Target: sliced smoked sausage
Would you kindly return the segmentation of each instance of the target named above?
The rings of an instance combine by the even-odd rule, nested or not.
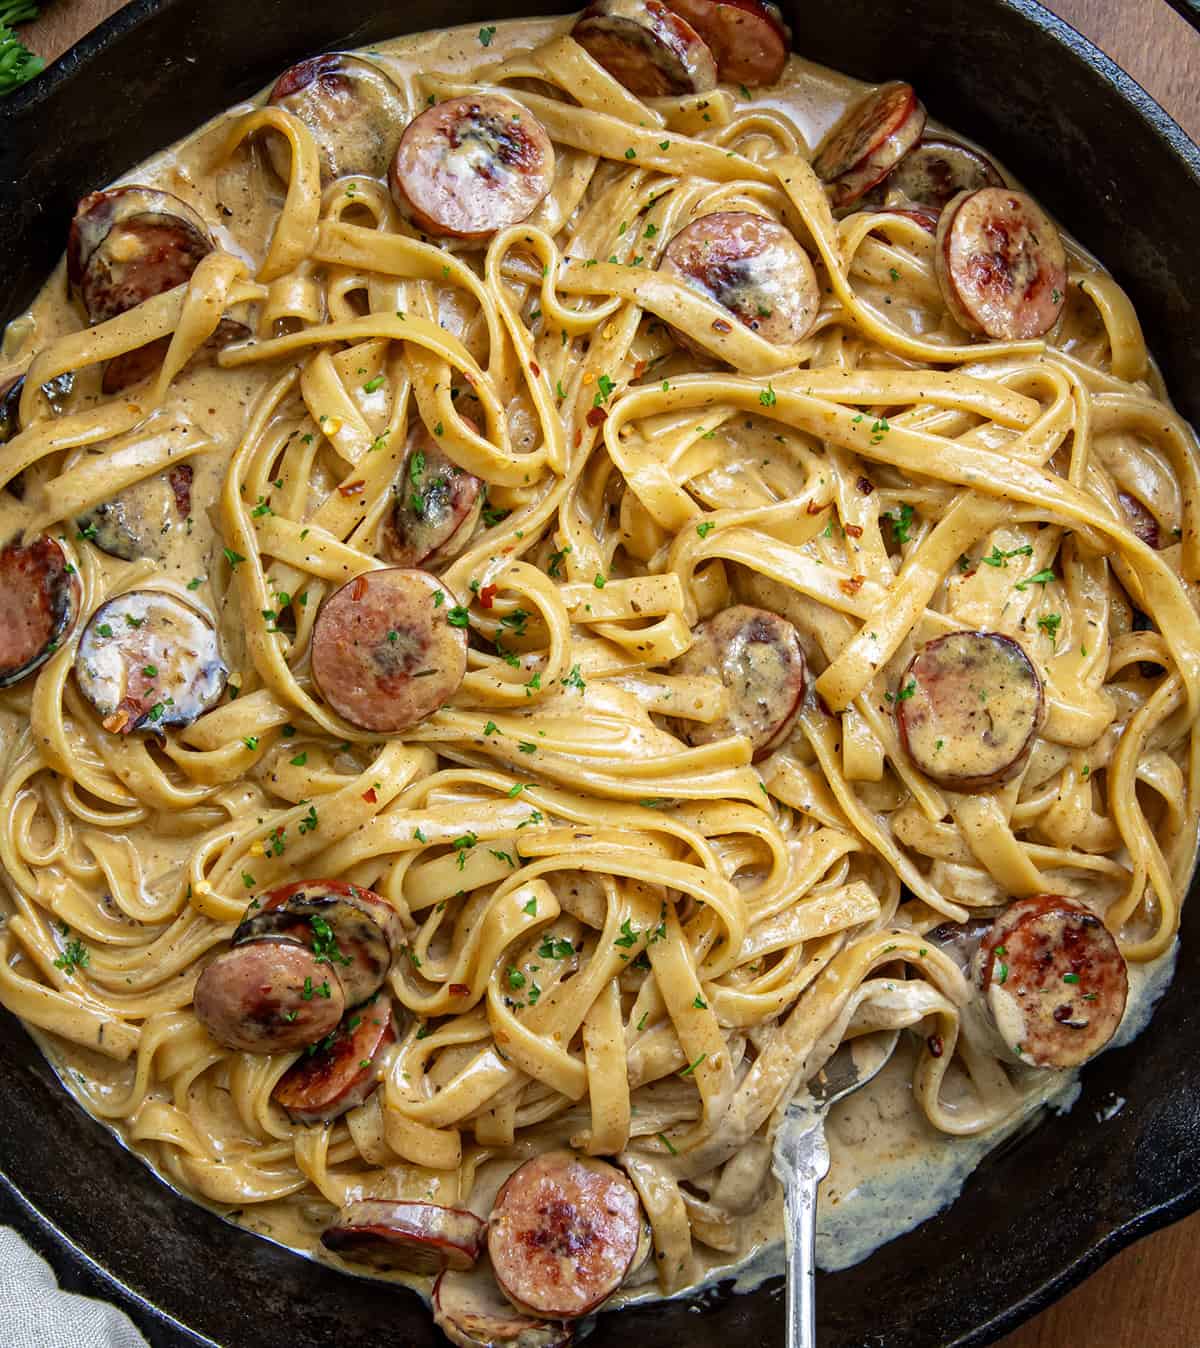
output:
[[[4,444],[20,431],[19,405],[24,385],[24,375],[7,383],[0,392],[0,444]]]
[[[17,538],[0,551],[0,689],[13,685],[40,667],[61,645],[76,621],[80,590],[77,577],[58,543],[45,534],[24,545]]]
[[[450,561],[466,547],[480,519],[483,502],[483,482],[449,460],[422,424],[411,441],[395,494],[395,503],[383,532],[383,551],[388,560],[401,567],[439,567]]]
[[[952,633],[927,643],[910,661],[893,701],[902,744],[918,769],[940,785],[959,791],[971,791],[1002,783],[1018,773],[1044,720],[1044,699],[1041,678],[1021,645],[1003,634],[973,631]]]
[[[689,21],[661,0],[596,0],[583,11],[571,32],[575,40],[624,87],[639,97],[674,96],[706,92],[716,87],[718,75],[713,52]]]
[[[768,341],[782,346],[800,342],[812,328],[818,313],[821,291],[809,256],[788,229],[768,218],[751,212],[715,212],[692,221],[671,239],[660,262],[660,269],[681,279],[728,310],[737,320]]]
[[[439,1277],[433,1289],[434,1320],[438,1327],[457,1348],[564,1348],[574,1340],[573,1328],[569,1324],[530,1317],[517,1311],[502,1295],[489,1268],[481,1265],[470,1271],[448,1270]]]
[[[194,470],[190,464],[177,464],[166,472],[131,484],[110,500],[96,505],[77,518],[78,530],[98,548],[112,556],[128,561],[162,557],[166,540],[172,531],[185,524],[191,514],[191,490]]]
[[[761,0],[668,0],[671,9],[686,20],[709,47],[716,61],[718,77],[721,81],[753,88],[775,84],[783,72],[790,46],[789,34],[779,7]]]
[[[723,611],[693,629],[693,645],[672,663],[672,673],[720,678],[728,691],[728,711],[712,723],[680,722],[676,730],[688,744],[699,745],[740,733],[750,739],[756,761],[770,753],[786,740],[803,701],[807,679],[806,662],[796,629],[786,620],[766,610],[740,604]]]
[[[944,301],[952,316],[966,331],[998,340],[1022,340],[1044,335],[1057,320],[1065,302],[1067,282],[1067,256],[1057,229],[1033,198],[1008,188],[986,188],[958,196],[941,215],[935,251],[935,270]]]
[[[551,1319],[572,1320],[590,1313],[606,1300],[624,1279],[636,1254],[641,1230],[641,1211],[637,1194],[626,1176],[610,1164],[564,1151],[551,1151],[526,1162],[507,1180],[497,1196],[489,1224],[488,1249],[496,1279],[505,1295],[519,1309]]]
[[[827,136],[813,162],[814,172],[828,184],[833,207],[841,209],[849,206],[886,177],[918,141],[924,129],[926,115],[911,86],[902,82],[893,82],[882,86],[862,99],[847,112]]]
[[[538,120],[513,99],[499,93],[448,99],[419,114],[403,132],[390,169],[391,192],[398,207],[418,229],[428,234],[478,241],[526,219],[548,194],[554,180],[555,156],[551,139]]]
[[[413,726],[438,710],[453,694],[465,676],[467,647],[464,627],[450,624],[450,615],[460,612],[436,578],[425,571],[395,568],[367,572],[338,589],[323,603],[314,626],[311,669],[319,690],[335,711],[356,725],[372,731],[395,732]]]
[[[170,345],[170,337],[164,337],[114,356],[105,364],[101,388],[105,395],[112,396],[157,374]],[[252,335],[247,325],[223,317],[212,335],[185,365],[184,369],[189,370],[200,364],[212,362],[217,352],[231,343],[248,339]]]
[[[280,934],[306,943],[323,966],[336,970],[345,990],[347,1006],[355,1007],[373,996],[381,987],[404,942],[402,923],[390,904],[373,891],[341,881],[322,879],[290,883],[267,891],[252,900],[243,919],[232,935],[233,945],[268,934]]]
[[[205,616],[173,596],[162,591],[131,590],[107,602],[93,614],[81,638],[73,667],[79,688],[100,715],[105,729],[123,735],[138,730],[158,731],[190,725],[220,700],[229,673],[221,658],[215,629]]]
[[[940,211],[961,191],[976,191],[986,187],[1004,187],[1004,179],[994,164],[984,155],[960,143],[931,137],[922,139],[901,161],[880,186],[879,192],[898,191],[910,202]]]
[[[385,1271],[400,1270],[433,1276],[448,1269],[463,1271],[473,1267],[482,1253],[487,1225],[470,1211],[427,1202],[378,1199],[365,1199],[347,1204],[321,1236],[323,1246],[347,1261]]]
[[[385,1049],[396,1041],[390,1000],[381,995],[346,1016],[334,1031],[315,1045],[282,1076],[271,1095],[294,1122],[309,1125],[328,1124],[365,1101],[379,1084],[379,1061]],[[306,985],[301,995],[307,1000],[315,996],[330,997],[334,982],[343,980],[327,971],[320,984]]]
[[[281,74],[269,96],[269,102],[295,115],[310,130],[316,143],[323,185],[345,175],[361,175],[383,179],[406,121],[404,102],[397,87],[381,68],[359,57],[340,53],[330,53],[299,62]],[[290,150],[283,136],[272,132],[265,141],[274,169],[285,182],[290,178]]]
[[[1060,895],[1044,894],[1015,901],[994,923],[982,942],[973,962],[976,984],[991,1023],[1014,1059],[1030,1066],[1061,1069],[1080,1066],[1108,1044],[1122,1021],[1127,998],[1127,967],[1115,940],[1099,916],[1078,900]]]
[[[241,1052],[278,1053],[293,1051],[319,1041],[336,1028],[345,1008],[344,992],[336,976],[330,979],[328,966],[321,966],[307,946],[285,937],[265,937],[233,947],[208,964],[195,984],[194,1011],[212,1037],[224,1046]],[[330,996],[305,996],[305,992],[329,977]]]
[[[1162,547],[1162,539],[1157,519],[1145,505],[1136,497],[1124,491],[1118,491],[1117,496],[1120,509],[1130,528],[1137,538],[1148,546],[1156,550]]]
[[[79,202],[69,235],[67,254],[69,282],[79,294],[91,322],[102,322],[189,280],[198,263],[214,247],[205,222],[189,205],[171,194],[145,186],[127,186],[90,194]]]

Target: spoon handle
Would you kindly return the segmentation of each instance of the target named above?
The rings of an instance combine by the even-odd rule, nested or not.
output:
[[[815,1311],[815,1243],[818,1182],[828,1173],[830,1160],[823,1124],[819,1124],[799,1137],[791,1157],[790,1174],[785,1190],[786,1214],[786,1245],[789,1264],[787,1286],[788,1348],[816,1348]]]

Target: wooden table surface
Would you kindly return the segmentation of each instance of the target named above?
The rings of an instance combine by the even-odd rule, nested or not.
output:
[[[998,1346],[1006,1348],[1198,1348],[1200,1328],[1193,1308],[1200,1288],[1200,1213],[1139,1243],[1117,1256],[1080,1288]],[[1200,37],[1162,0],[1042,0],[1050,8],[1094,41],[1149,91],[1195,140],[1200,141]],[[118,8],[123,0],[58,0],[39,21],[24,30],[25,42],[49,60]]]

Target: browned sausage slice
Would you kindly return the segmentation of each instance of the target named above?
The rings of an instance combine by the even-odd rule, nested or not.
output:
[[[320,1040],[335,1029],[344,1011],[345,1001],[341,985],[304,945],[284,937],[267,937],[230,948],[209,964],[197,980],[194,993],[194,1012],[213,1038],[226,1047],[242,1052],[277,1053],[293,1051]],[[305,990],[329,978],[330,996],[305,997]]]
[[[1139,499],[1123,491],[1118,491],[1118,501],[1122,512],[1135,536],[1148,546],[1156,550],[1162,547],[1161,537],[1157,519]]]
[[[790,45],[789,34],[778,7],[763,0],[668,0],[672,10],[686,20],[709,47],[715,59],[719,80],[752,88],[776,83],[783,71]]]
[[[972,791],[1004,782],[1020,771],[1044,718],[1044,700],[1041,678],[1021,645],[1003,634],[973,631],[952,633],[927,643],[909,662],[894,701],[901,741],[917,768],[940,785],[959,791]]]
[[[20,431],[19,416],[19,405],[24,385],[24,375],[9,382],[0,392],[0,444],[4,444]]]
[[[490,1271],[482,1266],[468,1272],[449,1270],[439,1277],[433,1289],[434,1321],[448,1339],[459,1348],[564,1348],[573,1341],[573,1328],[568,1324],[532,1318],[516,1311],[500,1292]]]
[[[79,583],[58,542],[43,534],[24,546],[16,539],[0,550],[0,688],[11,686],[37,669],[56,651],[75,623],[79,599]]]
[[[449,617],[462,614],[432,574],[414,569],[385,569],[367,573],[341,587],[323,603],[313,630],[312,673],[323,696],[337,712],[354,724],[373,731],[394,732],[413,726],[438,710],[457,689],[465,674],[467,645],[464,627],[452,625]]]
[[[409,124],[402,135],[390,169],[390,186],[396,204],[418,229],[430,234],[478,241],[526,219],[548,194],[554,180],[555,156],[551,139],[540,123],[518,103],[504,95],[492,94],[449,99],[424,111]]]
[[[963,923],[945,923],[928,932],[929,939],[934,942],[966,973],[982,941],[992,924],[983,918]]]
[[[390,999],[378,997],[351,1014],[327,1037],[315,1045],[282,1076],[271,1095],[294,1122],[310,1125],[330,1123],[366,1100],[379,1084],[378,1062],[384,1050],[395,1041]],[[303,998],[329,997],[338,978],[327,971],[321,982],[304,986]]]
[[[893,82],[880,87],[851,108],[830,132],[813,162],[814,171],[829,185],[834,208],[845,208],[884,179],[919,139],[924,128],[926,115],[911,86],[902,82]]]
[[[101,551],[126,561],[162,556],[164,539],[175,528],[186,521],[190,515],[193,469],[190,464],[177,464],[166,472],[129,485],[109,501],[98,504],[77,519],[78,530]]]
[[[607,1163],[557,1150],[527,1161],[508,1179],[498,1194],[489,1222],[488,1245],[493,1270],[502,1291],[517,1308],[546,1318],[572,1320],[590,1313],[612,1294],[625,1278],[637,1250],[641,1229],[640,1203],[632,1185],[623,1173]]]
[[[295,115],[312,132],[317,148],[323,185],[345,175],[362,175],[383,179],[405,123],[405,105],[396,86],[381,68],[361,58],[338,52],[304,60],[286,70],[277,80],[268,101]],[[290,175],[290,151],[283,137],[272,132],[265,143],[277,175],[287,182]]]
[[[204,221],[192,208],[174,195],[144,186],[128,186],[94,193],[80,200],[71,227],[67,250],[69,282],[79,293],[90,320],[98,324],[187,281],[198,263],[214,247]]]
[[[78,686],[100,715],[105,729],[125,735],[139,729],[155,732],[190,725],[218,701],[224,690],[228,672],[221,658],[215,630],[205,616],[173,596],[161,591],[132,590],[107,602],[93,614],[81,638],[74,665]]]
[[[353,1007],[372,997],[381,988],[393,961],[403,946],[404,936],[399,917],[389,903],[375,892],[342,881],[322,879],[292,883],[274,888],[252,900],[231,941],[235,944],[267,934],[281,934],[308,944],[321,962],[337,971],[345,991],[347,1005]]]
[[[589,54],[629,91],[641,97],[674,96],[706,92],[717,85],[717,68],[713,53],[692,24],[661,0],[596,0],[579,16],[571,35]]]
[[[115,356],[105,364],[101,388],[105,396],[112,396],[135,384],[151,377],[157,373],[170,346],[170,337],[164,337]],[[247,326],[230,319],[222,318],[213,334],[188,363],[186,370],[206,360],[210,363],[217,351],[234,342],[248,339],[252,334]]]
[[[699,745],[740,733],[750,738],[756,760],[768,755],[786,739],[803,702],[807,679],[806,662],[796,629],[788,621],[769,611],[740,604],[723,611],[693,629],[693,645],[671,665],[672,673],[720,678],[728,689],[729,705],[727,714],[710,723],[680,722],[676,731],[690,744]]]
[[[941,215],[935,253],[935,269],[945,303],[954,318],[966,331],[1000,340],[1019,340],[1042,336],[1056,323],[1066,298],[1067,257],[1057,229],[1031,196],[1004,188],[987,188],[958,197]]]
[[[473,1267],[481,1255],[487,1225],[470,1211],[427,1202],[375,1199],[366,1199],[346,1205],[321,1236],[322,1245],[346,1260],[384,1271],[400,1270],[433,1276],[448,1269],[464,1271]]]
[[[1079,1066],[1107,1046],[1121,1022],[1127,1000],[1127,966],[1113,937],[1098,916],[1078,900],[1059,895],[1045,894],[1018,900],[996,919],[975,957],[976,980],[996,1030],[1019,1061],[1041,1068],[1069,1068]]]
[[[922,139],[900,162],[881,186],[881,190],[897,190],[910,202],[940,211],[961,191],[978,191],[986,187],[1004,187],[1004,179],[994,164],[984,155],[960,143],[931,137]]]
[[[819,310],[820,290],[809,256],[788,229],[769,218],[749,212],[716,212],[696,219],[670,239],[659,268],[682,279],[727,309],[737,320],[768,341],[786,346],[800,341],[810,332]]]
[[[936,234],[939,220],[939,214],[932,211],[921,209],[893,208],[883,208],[885,213],[902,217],[912,221],[931,234]]]
[[[449,461],[423,424],[413,437],[395,492],[397,498],[384,532],[383,549],[388,560],[401,567],[442,566],[459,554],[467,545],[479,521],[483,502],[483,485],[481,480]]]

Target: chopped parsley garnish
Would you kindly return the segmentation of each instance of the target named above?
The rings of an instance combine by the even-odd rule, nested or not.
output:
[[[616,945],[623,948],[630,948],[636,944],[638,939],[638,932],[632,927],[631,920],[626,917],[621,926],[622,935],[615,940]]]
[[[318,915],[310,915],[309,922],[312,932],[311,949],[314,957],[318,962],[337,963],[344,965],[350,965],[352,961],[340,949],[335,932],[327,919]]]
[[[541,959],[561,961],[572,957],[575,952],[572,942],[564,938],[557,938],[550,934],[544,934],[537,953]]]
[[[895,539],[898,544],[907,544],[910,540],[910,529],[914,516],[914,509],[909,503],[901,503],[896,513],[889,513],[884,517],[888,519]]]
[[[447,620],[450,625],[457,628],[465,628],[469,626],[469,613],[466,607],[459,605],[455,605],[448,610],[447,616]]]
[[[1051,569],[1044,569],[1017,583],[1015,588],[1024,592],[1030,585],[1037,584],[1046,585],[1056,579],[1055,572]]]
[[[489,46],[497,30],[495,25],[481,27],[478,33],[478,39],[481,45],[485,48]]]
[[[1051,639],[1052,643],[1056,642],[1058,631],[1062,620],[1060,614],[1056,613],[1041,615],[1037,621],[1037,626]]]
[[[777,395],[769,383],[767,388],[759,393],[759,403],[765,407],[771,407],[776,405],[777,401]]]
[[[55,967],[61,970],[68,976],[72,976],[77,968],[87,968],[90,962],[90,953],[88,949],[79,939],[75,938],[69,941],[60,956],[53,962]]]
[[[235,569],[238,565],[246,560],[244,556],[226,546],[223,549],[224,556],[231,568]]]
[[[696,533],[702,539],[706,538],[708,534],[715,528],[715,524],[706,520],[696,526]]]
[[[368,394],[372,394],[376,392],[383,386],[385,379],[383,375],[379,374],[362,385],[363,391]]]
[[[298,827],[299,831],[302,835],[316,830],[318,826],[318,817],[315,805],[309,805],[308,813],[299,821]]]
[[[580,673],[580,666],[577,664],[571,667],[571,671],[563,678],[562,682],[563,686],[576,689],[582,694],[586,688],[586,684]]]

